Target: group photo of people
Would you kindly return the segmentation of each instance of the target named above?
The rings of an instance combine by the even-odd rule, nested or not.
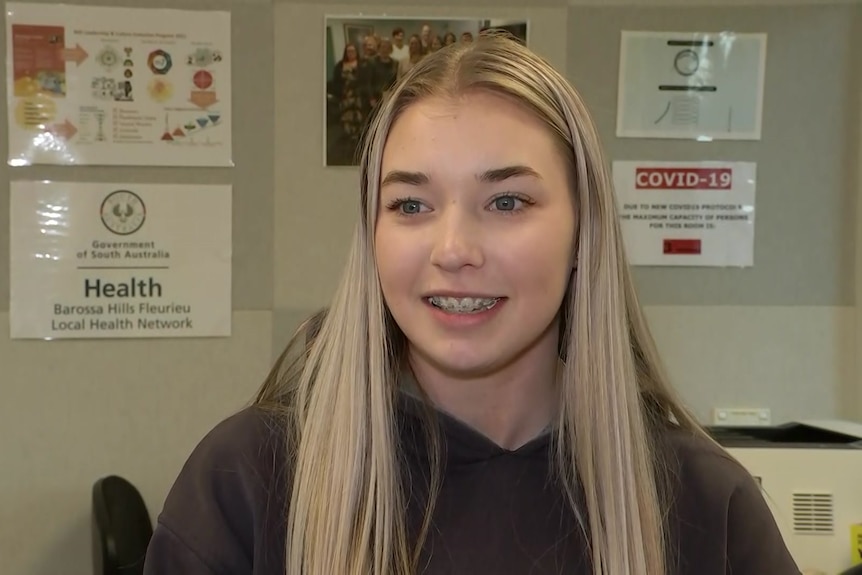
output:
[[[358,148],[364,130],[376,107],[386,99],[393,85],[425,56],[452,44],[472,41],[484,31],[489,29],[506,30],[527,44],[527,21],[460,19],[326,18],[326,45],[325,166],[351,166],[357,163]]]

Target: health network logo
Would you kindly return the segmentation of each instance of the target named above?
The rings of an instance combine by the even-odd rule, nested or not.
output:
[[[146,219],[146,208],[142,199],[132,191],[126,190],[116,190],[107,195],[102,202],[100,210],[101,219],[105,227],[111,232],[117,235],[125,236],[133,234],[142,227]]]

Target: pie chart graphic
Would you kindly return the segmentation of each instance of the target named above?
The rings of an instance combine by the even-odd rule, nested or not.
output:
[[[213,78],[211,73],[205,70],[196,71],[193,77],[193,82],[196,87],[201,90],[205,90],[211,87],[213,83]]]
[[[151,52],[148,57],[147,64],[151,71],[155,74],[163,75],[168,73],[172,66],[172,62],[170,54],[160,49]]]

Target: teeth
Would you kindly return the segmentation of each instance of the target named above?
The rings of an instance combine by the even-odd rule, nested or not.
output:
[[[457,298],[433,296],[428,298],[429,302],[436,307],[448,311],[456,313],[474,313],[491,309],[499,300],[499,298],[473,298],[469,297],[463,298]]]

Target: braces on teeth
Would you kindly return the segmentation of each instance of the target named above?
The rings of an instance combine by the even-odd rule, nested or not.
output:
[[[427,299],[435,306],[446,311],[458,313],[473,313],[490,309],[499,301],[499,298],[455,298],[434,296]]]

